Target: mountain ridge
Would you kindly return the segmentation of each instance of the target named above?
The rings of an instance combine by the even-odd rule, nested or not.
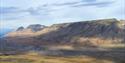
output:
[[[125,41],[125,22],[124,20],[122,21],[115,19],[103,19],[99,20],[86,21],[76,22],[66,23],[58,24],[54,24],[54,25],[43,28],[43,29],[36,32],[27,31],[29,32],[24,31],[23,32],[25,32],[23,36],[22,32],[20,34],[20,30],[19,32],[13,32],[5,36],[8,37],[7,40],[12,42],[21,43],[25,44],[25,43],[29,44],[30,43],[39,45],[52,44],[50,45],[55,44],[70,44],[77,45],[75,44],[82,45],[80,44],[85,45],[95,45],[110,44],[114,43],[115,44],[120,43],[124,43]],[[16,34],[12,36],[11,34],[15,34],[14,33]]]

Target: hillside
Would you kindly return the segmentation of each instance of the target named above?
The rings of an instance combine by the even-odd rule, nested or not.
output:
[[[25,28],[21,26],[15,31],[8,33],[4,38],[0,38],[0,62],[5,63],[5,62],[10,63],[34,63],[60,63],[58,62],[65,63],[101,63],[123,63],[125,62],[124,57],[125,59],[125,22],[124,20],[110,19],[103,19],[99,20],[85,21],[76,22],[64,23],[58,24],[54,24],[51,26],[46,26],[38,24],[32,24]]]
[[[75,45],[88,46],[95,46],[107,44],[118,44],[125,43],[125,21],[123,20],[120,21],[116,19],[102,19],[100,20],[84,21],[77,22],[65,23],[59,24],[55,24],[51,26],[45,27],[41,27],[43,28],[39,30],[34,32],[35,31],[29,31],[32,30],[27,28],[23,30],[22,30],[9,33],[6,35],[7,41],[19,43],[31,44],[42,45],[48,44],[49,46],[49,44],[53,45],[58,44],[56,45],[63,44]],[[38,27],[39,29],[39,26]]]

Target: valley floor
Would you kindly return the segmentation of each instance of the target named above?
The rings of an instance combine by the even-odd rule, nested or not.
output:
[[[31,51],[32,52],[28,52],[24,54],[14,55],[0,55],[0,63],[125,63],[125,51],[123,50],[119,51],[121,50],[116,51],[118,50],[114,51],[113,50],[111,51],[82,51],[66,50],[61,50],[61,52],[65,55],[41,55],[40,53]]]
[[[83,56],[76,56],[64,57],[50,56],[42,56],[36,55],[32,54],[34,55],[17,55],[11,56],[13,55],[7,56],[0,56],[0,63],[117,63],[115,62],[111,59],[112,60],[108,59],[98,59],[93,57]],[[124,62],[120,62],[118,63],[122,63]]]

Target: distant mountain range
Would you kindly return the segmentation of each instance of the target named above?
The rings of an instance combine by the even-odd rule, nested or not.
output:
[[[1,41],[1,45],[3,42],[9,44],[9,46],[4,45],[6,46],[4,47],[13,48],[21,48],[22,51],[22,48],[25,49],[24,47],[31,46],[33,47],[27,47],[29,48],[33,48],[34,50],[34,46],[36,48],[40,46],[51,45],[64,45],[73,46],[94,47],[92,46],[97,47],[102,45],[117,44],[124,44],[125,42],[125,20],[109,19],[101,19],[99,20],[86,21],[74,22],[68,23],[54,24],[51,26],[46,26],[38,24],[30,25],[28,27],[24,28],[25,27],[20,27],[15,31],[9,33],[4,37],[4,41],[2,38]]]
[[[42,25],[38,24],[32,25],[30,25],[26,28],[20,27],[16,30],[18,31],[11,32],[6,35],[6,37],[10,37],[12,39],[13,37],[13,42],[25,43],[30,42],[37,43],[35,42],[43,44],[47,43],[48,44],[52,43],[53,44],[57,43],[64,44],[71,44],[69,43],[76,44],[85,44],[85,42],[90,43],[97,44],[98,41],[98,44],[109,43],[114,43],[125,42],[125,21],[123,20],[120,21],[116,19],[102,19],[100,20],[85,21],[77,22],[65,23],[59,24],[55,24],[51,26],[47,26],[49,27]],[[31,41],[29,40],[25,40],[28,39],[26,38],[31,39]],[[10,39],[9,41],[11,41]]]

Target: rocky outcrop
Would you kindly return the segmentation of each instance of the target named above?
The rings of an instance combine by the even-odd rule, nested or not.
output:
[[[38,24],[32,24],[34,25],[30,25],[25,29],[30,29],[35,32],[39,31],[46,27],[46,26]]]
[[[15,31],[23,31],[24,29],[24,27],[22,26],[20,27]]]

